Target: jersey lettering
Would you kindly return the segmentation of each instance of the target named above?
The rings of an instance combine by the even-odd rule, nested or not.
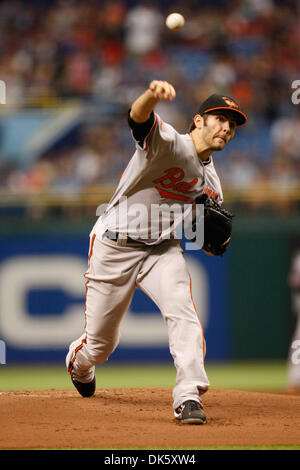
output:
[[[161,185],[165,188],[169,188],[173,186],[176,182],[181,181],[184,176],[184,172],[182,169],[178,168],[172,168],[165,170],[166,175],[163,176],[157,179],[153,180],[154,183],[161,183]]]
[[[165,171],[165,175],[152,181],[155,183],[159,183],[162,187],[154,186],[160,194],[162,198],[169,198],[179,200],[186,202],[190,201],[190,197],[182,194],[176,194],[161,188],[170,188],[175,191],[181,193],[188,194],[196,192],[195,190],[188,190],[197,184],[199,178],[196,178],[189,182],[183,181],[184,175],[184,171],[180,168],[170,168]]]
[[[192,193],[196,191],[188,191],[188,189],[192,187],[197,183],[198,179],[197,177],[196,179],[195,179],[188,183],[183,181],[183,182],[176,183],[173,189],[177,191],[183,192],[186,193]]]
[[[164,188],[171,188],[176,191],[185,193],[189,194],[195,192],[195,190],[189,191],[188,190],[197,184],[199,178],[195,178],[190,182],[181,181],[184,177],[184,171],[180,168],[172,168],[165,170],[166,175],[163,176],[152,181],[155,183],[159,183]]]
[[[190,197],[182,195],[183,194],[176,194],[166,190],[156,187],[157,190],[160,194],[162,198],[169,198],[177,200],[182,200],[180,201],[188,202],[190,201]]]
[[[207,194],[215,199],[219,199],[218,198],[219,195],[207,186],[206,186],[203,191],[203,192]]]

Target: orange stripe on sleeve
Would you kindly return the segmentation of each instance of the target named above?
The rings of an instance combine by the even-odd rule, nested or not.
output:
[[[156,126],[158,121],[158,117],[156,113],[155,114],[155,121],[151,130],[147,138],[146,145],[146,150],[148,150],[150,138]]]

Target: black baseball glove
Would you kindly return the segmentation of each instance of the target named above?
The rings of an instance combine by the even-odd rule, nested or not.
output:
[[[207,194],[203,194],[197,197],[194,202],[197,204],[204,204],[204,242],[202,248],[205,252],[208,252],[213,255],[219,256],[223,254],[230,245],[232,230],[232,221],[233,215],[228,211],[222,208],[220,204]],[[193,220],[192,225],[193,230],[195,233],[196,216]]]

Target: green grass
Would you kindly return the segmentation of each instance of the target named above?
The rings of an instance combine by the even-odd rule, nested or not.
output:
[[[206,368],[212,389],[215,388],[249,390],[258,390],[262,389],[279,390],[284,388],[286,381],[286,363],[282,361],[263,361],[261,362],[207,363]],[[154,365],[135,365],[109,363],[96,367],[97,388],[129,387],[173,387],[175,383],[175,370],[172,364]],[[67,389],[73,387],[67,374],[63,363],[61,364],[49,365],[45,364],[32,366],[22,365],[0,365],[0,390],[27,390],[50,389]]]
[[[287,378],[287,369],[285,361],[269,361],[255,362],[246,361],[242,362],[206,365],[207,373],[213,388],[221,388],[247,390],[268,389],[281,389],[285,387]]]

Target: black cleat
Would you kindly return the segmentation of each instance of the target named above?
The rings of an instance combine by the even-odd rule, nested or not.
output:
[[[92,381],[85,383],[74,380],[76,379],[71,378],[73,384],[79,393],[84,397],[89,397],[93,396],[96,388],[96,383],[95,376]]]
[[[188,400],[181,405],[175,409],[174,414],[176,419],[180,421],[184,424],[206,424],[206,416],[204,412],[202,403],[197,402],[192,400]]]

